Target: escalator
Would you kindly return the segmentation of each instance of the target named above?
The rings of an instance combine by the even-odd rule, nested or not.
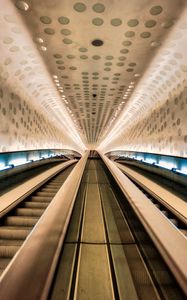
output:
[[[74,167],[74,165],[72,165],[67,168],[56,175],[19,204],[13,209],[0,219],[0,274],[2,274],[5,269],[32,230],[50,203],[53,198],[69,175]]]
[[[175,299],[185,299],[184,294],[148,235],[146,231],[123,194],[103,163],[97,159],[89,159],[86,166],[76,200],[66,236],[54,278],[48,298],[53,300],[68,299],[79,299],[83,300],[94,299],[128,299],[133,300],[137,299],[148,300],[166,299],[170,300]]]

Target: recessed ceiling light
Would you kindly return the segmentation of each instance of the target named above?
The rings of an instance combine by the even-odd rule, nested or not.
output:
[[[47,47],[43,46],[42,46],[39,48],[43,51],[46,51],[47,49]]]
[[[151,43],[151,47],[154,48],[158,47],[162,44],[158,41],[152,41]]]
[[[24,1],[16,1],[16,4],[15,4],[17,8],[23,11],[28,11],[29,7],[29,5]]]
[[[38,37],[34,40],[39,44],[42,44],[44,41],[42,38]]]

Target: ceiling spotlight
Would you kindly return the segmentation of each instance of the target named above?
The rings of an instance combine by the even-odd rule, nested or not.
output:
[[[46,51],[47,49],[47,47],[43,46],[42,46],[39,48],[43,51]]]
[[[29,7],[29,5],[24,1],[16,1],[16,4],[15,4],[17,8],[23,11],[28,11]]]
[[[133,75],[135,76],[134,77],[138,78],[138,77],[142,76],[138,73],[137,73]]]
[[[151,45],[152,48],[155,48],[160,46],[162,44],[158,41],[152,41],[150,45]]]
[[[44,41],[42,38],[38,37],[34,40],[39,44],[42,44]]]
[[[57,75],[53,75],[53,78],[57,79],[59,77]]]

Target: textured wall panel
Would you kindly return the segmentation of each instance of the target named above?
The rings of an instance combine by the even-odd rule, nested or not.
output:
[[[29,99],[21,99],[18,95],[13,92],[5,85],[1,81],[0,94],[0,118],[1,122],[0,131],[0,152],[20,150],[56,148],[67,148],[76,149],[79,147],[73,143],[67,132],[67,134],[63,134],[62,131],[52,124],[39,112],[29,103]]]

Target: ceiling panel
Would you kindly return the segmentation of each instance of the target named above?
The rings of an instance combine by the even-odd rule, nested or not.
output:
[[[86,144],[99,144],[116,121],[128,102],[139,81],[143,76],[151,61],[156,54],[179,17],[183,8],[185,1],[175,0],[171,4],[170,0],[160,1],[135,0],[129,1],[113,1],[107,0],[99,2],[93,1],[86,1],[78,2],[70,0],[56,0],[52,1],[46,0],[33,0],[31,1],[13,1],[27,26],[37,49],[40,53],[62,101],[73,121],[81,137]]]
[[[1,0],[0,20],[1,24],[0,38],[1,56],[0,73],[0,83],[4,91],[14,92],[24,103],[28,103],[34,109],[45,116],[46,120],[58,134],[58,140],[68,140],[68,144],[77,145],[80,149],[84,149],[85,145],[90,148],[105,145],[116,137],[119,145],[122,141],[127,144],[127,131],[136,123],[140,122],[148,110],[154,107],[168,89],[172,82],[178,82],[178,77],[181,81],[186,74],[185,49],[181,36],[184,36],[186,0],[172,0],[172,6],[170,0],[133,0],[129,1],[119,0],[114,1],[108,0],[98,2],[92,0],[79,2],[71,0],[28,0],[24,1],[14,0]],[[180,50],[180,42],[184,49]],[[173,77],[168,74],[174,72]],[[184,76],[179,76],[182,71]],[[180,71],[178,66],[180,61]]]

